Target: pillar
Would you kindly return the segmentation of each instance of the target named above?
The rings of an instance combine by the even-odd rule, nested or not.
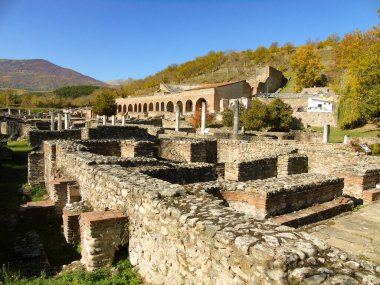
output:
[[[57,124],[57,130],[60,131],[62,130],[62,114],[60,113],[58,113]]]
[[[11,113],[11,110],[12,109],[8,108],[8,114],[9,116],[13,113]]]
[[[346,135],[345,134],[343,144],[349,144],[349,137],[350,136]]]
[[[65,130],[69,129],[69,115],[70,114],[66,113],[64,115],[64,128]]]
[[[234,115],[233,128],[233,132],[234,134],[238,134],[239,128],[239,100],[237,99],[235,100],[234,109],[235,107],[234,111]]]
[[[177,103],[176,107],[175,126],[175,131],[179,131],[180,129],[180,109]]]
[[[21,109],[18,109],[18,114],[21,118]]]
[[[106,117],[104,114],[102,117],[103,121],[103,125],[106,125]]]
[[[28,114],[30,117],[31,113],[31,110],[29,108],[28,110]]]
[[[330,126],[331,125],[328,124],[324,125],[323,138],[323,143],[329,143],[330,135]]]
[[[114,127],[115,123],[115,115],[112,115],[111,119],[111,123]]]
[[[127,116],[123,115],[122,114],[121,121],[122,126],[125,126],[125,121],[126,117]]]
[[[206,102],[202,102],[201,113],[201,134],[204,134],[206,125]]]
[[[52,112],[50,112],[51,119],[50,124],[51,124],[50,129],[52,131],[56,130],[55,129],[55,122],[54,113]]]

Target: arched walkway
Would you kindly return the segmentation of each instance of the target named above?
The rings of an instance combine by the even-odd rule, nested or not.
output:
[[[118,113],[122,112],[122,105],[118,105]]]
[[[178,107],[181,114],[183,113],[183,105],[181,101],[179,101],[176,103]]]
[[[163,101],[161,104],[161,112],[164,112],[165,110],[165,105]]]
[[[133,112],[133,108],[132,104],[129,104],[128,107],[128,112]]]
[[[202,102],[206,102],[206,110],[207,108],[207,101],[203,98],[199,98],[196,102],[196,110],[197,110],[201,109],[202,105]]]
[[[137,112],[138,110],[137,104],[135,104],[134,107],[134,112]]]
[[[193,102],[191,100],[187,100],[185,104],[185,112],[192,112],[193,110]]]
[[[152,111],[153,111],[153,103],[149,103],[149,109],[147,110]]]
[[[155,111],[157,112],[161,111],[159,109],[160,104],[157,102],[155,105]]]
[[[144,103],[143,106],[143,112],[147,112],[148,110],[147,103]]]
[[[138,112],[142,112],[142,107],[141,103],[139,103],[138,108]]]
[[[174,106],[173,102],[169,101],[167,104],[166,111],[169,112],[174,112]]]
[[[126,113],[127,112],[127,108],[125,104],[123,106],[123,113]]]

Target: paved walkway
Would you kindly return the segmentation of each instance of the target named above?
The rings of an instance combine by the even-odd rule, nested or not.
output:
[[[368,259],[380,265],[380,201],[377,202],[367,205],[355,212],[350,212],[329,220],[323,221],[313,226],[306,227],[305,230],[310,233],[328,242],[333,246],[341,249],[356,256],[360,259]]]

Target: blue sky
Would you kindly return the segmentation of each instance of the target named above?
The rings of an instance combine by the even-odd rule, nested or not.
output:
[[[289,41],[297,45],[303,44],[308,40],[323,39],[333,33],[343,35],[356,29],[367,30],[378,24],[379,20],[376,10],[380,7],[380,1],[376,0],[231,0],[178,0],[146,1],[112,0],[0,0],[0,58],[21,59],[43,58],[61,66],[70,68],[100,80],[135,78],[141,78],[154,73],[174,63],[178,64],[205,54],[211,50],[220,51],[254,49],[260,45],[268,46],[273,42],[277,42],[281,45]]]

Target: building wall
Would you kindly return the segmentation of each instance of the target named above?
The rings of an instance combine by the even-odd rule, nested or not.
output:
[[[327,124],[331,125],[329,126],[337,127],[337,118],[334,112],[294,112],[292,116],[298,119],[299,119],[304,126],[305,127],[309,125],[310,126],[323,126]]]

